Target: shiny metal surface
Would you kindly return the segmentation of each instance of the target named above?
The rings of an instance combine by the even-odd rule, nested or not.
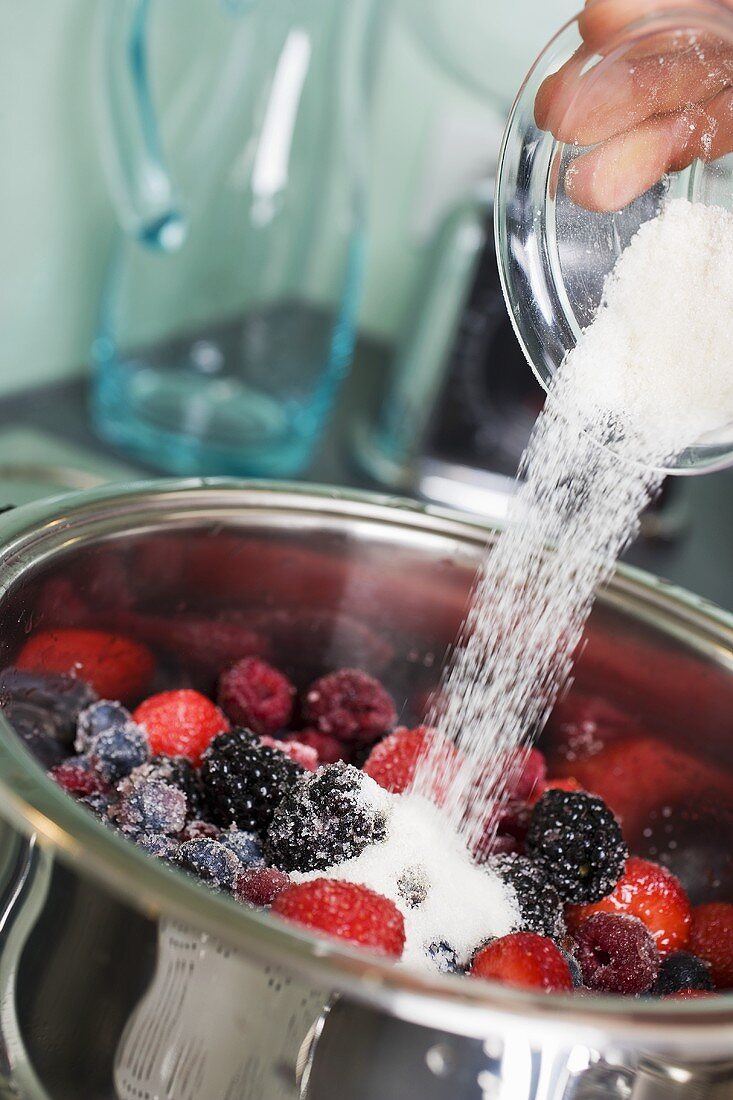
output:
[[[588,1100],[630,1096],[639,1057],[720,1063],[733,1047],[733,997],[662,1003],[603,998],[548,998],[478,982],[418,974],[301,934],[217,895],[156,863],[94,820],[48,781],[0,716],[0,812],[10,825],[3,852],[21,851],[0,863],[0,1008],[8,1095],[55,1100],[235,1100],[322,1100],[409,1096],[527,1100]],[[274,658],[301,682],[335,664],[357,664],[383,677],[407,721],[417,720],[463,614],[473,574],[491,532],[459,517],[382,498],[319,490],[193,481],[106,489],[27,506],[0,517],[0,663],[8,664],[27,634],[49,625],[72,625],[80,597],[94,623],[123,630],[155,644],[160,656],[159,684],[188,682],[205,688],[213,673],[208,646],[197,645],[190,623],[232,623],[262,632]],[[576,674],[579,683],[618,693],[673,744],[732,768],[733,624],[728,615],[643,575],[622,571],[599,602]],[[32,853],[23,851],[22,837],[34,837]],[[719,831],[714,841],[725,851],[731,847]]]

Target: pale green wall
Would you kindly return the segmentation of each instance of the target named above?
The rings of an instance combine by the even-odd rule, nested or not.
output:
[[[77,373],[87,357],[100,283],[113,238],[114,219],[102,172],[95,132],[96,89],[92,67],[94,15],[98,0],[0,0],[0,149],[0,243],[4,274],[0,290],[0,389],[8,390]],[[507,102],[531,59],[554,28],[572,13],[573,5],[562,0],[393,0],[380,62],[379,80],[372,111],[371,222],[368,274],[362,312],[362,326],[389,335],[398,331],[434,225],[443,206],[480,171],[482,156],[468,155],[464,178],[441,179],[452,167],[441,163],[439,134],[467,126],[466,134],[492,133],[492,107],[442,73],[417,40],[399,5],[443,3],[450,14],[450,40],[473,69],[480,71],[502,102]],[[166,46],[161,95],[173,77],[179,49],[211,41],[207,31],[214,0],[185,0],[189,15]]]

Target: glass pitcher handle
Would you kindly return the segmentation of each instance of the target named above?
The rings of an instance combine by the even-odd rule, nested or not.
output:
[[[103,133],[110,186],[120,222],[126,232],[151,248],[173,253],[180,247],[186,238],[186,222],[173,181],[166,165],[158,130],[156,113],[151,96],[147,69],[146,30],[151,0],[105,0],[100,9],[98,31],[100,38],[98,51],[104,120]]]

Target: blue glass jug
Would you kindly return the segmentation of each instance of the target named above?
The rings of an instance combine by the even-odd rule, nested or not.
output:
[[[92,419],[104,439],[153,466],[180,474],[296,475],[305,468],[351,358],[362,267],[365,207],[365,89],[378,0],[159,0],[104,0],[99,9],[98,41],[105,162],[121,229],[106,281],[93,353]],[[153,36],[164,72],[149,73],[148,54]],[[156,77],[168,85],[165,112],[158,118]],[[188,62],[182,63],[180,45],[188,37]]]

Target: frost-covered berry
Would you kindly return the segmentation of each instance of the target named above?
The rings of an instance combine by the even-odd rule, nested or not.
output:
[[[181,831],[185,824],[187,807],[185,794],[177,788],[157,780],[134,780],[128,779],[121,782],[118,788],[119,799],[111,815],[120,829],[127,832],[175,835]]]

